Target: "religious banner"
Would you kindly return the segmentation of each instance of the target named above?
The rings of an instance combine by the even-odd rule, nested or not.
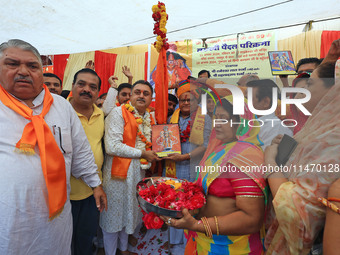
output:
[[[178,41],[169,43],[169,48],[166,53],[167,64],[168,76],[168,88],[170,89],[175,88],[180,81],[187,79],[188,76],[192,75],[192,59],[191,61],[192,46],[190,41]],[[152,46],[151,51],[150,68],[150,72],[149,81],[153,87],[155,83],[154,81],[156,76],[157,68],[157,59],[158,55],[156,50]]]
[[[268,58],[268,51],[272,51],[275,50],[275,34],[272,30],[266,32],[262,32],[242,34],[237,37],[236,35],[209,39],[205,41],[198,39],[192,40],[193,54],[192,52],[193,73],[197,75],[200,70],[208,70],[211,74],[211,78],[219,79],[227,83],[235,84],[239,78],[245,74],[253,74],[257,75],[261,78],[268,78],[272,77],[269,59]]]
[[[178,124],[164,124],[160,125],[153,125],[152,128],[152,150],[157,153],[158,157],[165,157],[173,153],[177,153],[181,154],[180,132]]]

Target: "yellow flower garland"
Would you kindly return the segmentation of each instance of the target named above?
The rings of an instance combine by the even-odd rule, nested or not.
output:
[[[157,50],[159,53],[164,46],[167,50],[169,47],[166,36],[167,30],[165,27],[168,19],[168,15],[166,12],[165,4],[161,2],[158,2],[158,4],[152,6],[153,15],[152,16],[155,22],[154,27],[154,34],[156,34],[157,35],[156,40],[154,44],[154,46]]]

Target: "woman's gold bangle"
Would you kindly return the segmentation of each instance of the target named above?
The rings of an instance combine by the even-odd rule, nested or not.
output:
[[[211,228],[208,221],[206,217],[202,217],[201,219],[206,231],[206,236],[210,238],[212,238],[213,237]]]
[[[216,227],[216,234],[219,235],[219,229],[217,216],[214,216]]]

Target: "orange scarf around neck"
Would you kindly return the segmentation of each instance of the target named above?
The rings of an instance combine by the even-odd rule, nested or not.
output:
[[[135,145],[137,134],[138,125],[134,116],[134,115],[127,110],[126,107],[123,106],[121,107],[122,111],[122,115],[125,123],[124,127],[123,138],[123,143],[131,147],[135,147]],[[131,158],[127,158],[115,156],[113,158],[111,172],[111,178],[114,179],[118,179],[125,180],[127,177],[127,173],[132,159]]]
[[[48,112],[53,102],[53,98],[46,86],[44,84],[45,93],[42,112],[38,115],[33,115],[33,110],[12,96],[0,85],[0,99],[3,104],[26,119],[31,121],[24,127],[21,139],[17,142],[16,147],[19,152],[29,155],[35,154],[34,149],[37,143],[40,153],[40,157],[42,169],[48,192],[48,198],[49,216],[50,220],[59,215],[62,211],[67,198],[67,196],[65,162],[63,155],[57,144],[51,131],[44,119],[44,117]]]

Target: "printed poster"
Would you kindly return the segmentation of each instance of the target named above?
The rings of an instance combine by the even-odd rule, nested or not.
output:
[[[177,153],[181,154],[180,133],[178,124],[164,124],[160,125],[153,125],[152,128],[152,150],[156,152],[159,157],[164,157],[172,153]]]

